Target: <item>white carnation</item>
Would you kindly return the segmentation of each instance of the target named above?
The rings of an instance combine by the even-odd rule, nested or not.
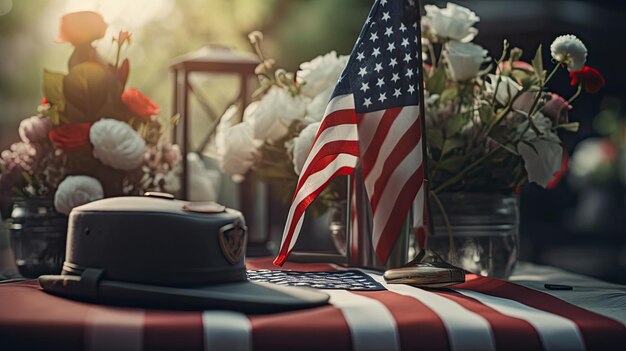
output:
[[[304,95],[312,98],[331,87],[335,86],[339,77],[346,65],[349,57],[347,56],[338,56],[334,50],[325,55],[317,57],[310,61],[301,64],[300,69],[297,73],[298,81],[306,83],[302,86],[301,93]]]
[[[318,122],[310,124],[302,130],[298,136],[293,140],[293,157],[294,170],[297,175],[300,174],[304,165],[309,152],[312,146],[317,132],[321,123]]]
[[[479,17],[472,11],[464,7],[448,2],[446,8],[439,8],[434,5],[425,5],[426,16],[428,20],[430,32],[442,40],[450,39],[465,42],[471,41],[477,35],[478,30],[472,26],[479,21]]]
[[[102,185],[97,179],[87,176],[67,176],[59,185],[54,197],[54,204],[57,212],[68,215],[74,207],[80,206],[104,197]]]
[[[575,35],[563,35],[556,38],[550,46],[551,54],[554,60],[567,65],[569,71],[577,71],[583,68],[586,61],[587,50],[584,44]]]
[[[137,132],[128,124],[114,119],[101,119],[93,124],[90,130],[90,141],[94,148],[92,154],[104,164],[120,170],[130,170],[138,168],[142,164],[145,148],[145,142]]]
[[[444,53],[452,78],[457,81],[465,81],[474,78],[479,71],[482,64],[488,60],[487,54],[488,54],[487,50],[478,45],[471,43],[463,43],[455,41],[446,43]]]
[[[303,120],[306,111],[306,107],[310,101],[309,97],[301,96],[293,96],[285,89],[275,87],[269,90],[267,94],[263,96],[255,110],[251,114],[249,118],[254,126],[254,139],[267,140],[273,142],[278,140],[286,136],[289,130],[289,126],[296,120]]]
[[[318,122],[322,120],[324,116],[326,108],[328,105],[329,101],[334,89],[334,86],[332,86],[327,89],[319,94],[307,105],[306,109],[306,113],[305,122],[310,123]]]

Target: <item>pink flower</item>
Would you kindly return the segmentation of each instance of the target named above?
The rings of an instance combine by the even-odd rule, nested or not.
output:
[[[177,163],[181,160],[181,153],[180,149],[178,145],[166,144],[164,144],[162,149],[163,157],[164,161],[168,163],[171,167]]]
[[[559,95],[551,92],[551,99],[545,105],[543,109],[543,113],[550,118],[555,121],[563,121],[567,120],[568,111],[572,109],[572,106],[568,104],[566,100]]]
[[[33,116],[23,120],[20,124],[19,129],[19,134],[22,141],[26,143],[36,143],[46,141],[48,138],[48,133],[52,128],[52,124],[49,118],[44,116]]]
[[[513,70],[511,69],[518,69],[523,70],[529,72],[534,72],[534,68],[529,64],[523,61],[515,61],[511,63],[511,61],[502,61],[498,66],[497,72],[498,74],[502,72],[509,72]]]

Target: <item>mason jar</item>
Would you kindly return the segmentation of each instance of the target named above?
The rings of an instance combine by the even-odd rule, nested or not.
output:
[[[430,206],[432,215],[434,234],[428,238],[428,246],[451,263],[474,273],[500,279],[507,279],[512,272],[518,259],[519,243],[519,205],[517,196],[497,193],[458,193],[442,193],[431,197]]]
[[[7,220],[10,232],[11,245],[20,274],[25,277],[33,278],[43,274],[60,274],[64,259],[68,218],[56,212],[51,198],[27,198],[15,200],[11,212],[11,218]]]

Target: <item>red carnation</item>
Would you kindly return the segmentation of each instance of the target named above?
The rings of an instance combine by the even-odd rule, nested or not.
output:
[[[578,71],[570,72],[571,86],[577,86],[581,83],[586,92],[591,93],[595,93],[599,91],[605,84],[605,80],[599,71],[589,66],[585,66]]]
[[[67,151],[76,150],[89,144],[89,136],[91,125],[91,123],[75,123],[73,124],[67,124],[51,130],[48,134],[48,136],[55,148],[61,149]]]
[[[135,115],[145,121],[147,121],[150,116],[158,114],[160,110],[159,106],[153,102],[147,97],[135,88],[132,88],[127,90],[122,93],[121,99],[125,106]]]

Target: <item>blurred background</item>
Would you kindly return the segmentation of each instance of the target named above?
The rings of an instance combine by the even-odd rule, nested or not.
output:
[[[260,29],[265,35],[264,48],[267,56],[276,58],[278,65],[294,72],[301,62],[332,50],[348,55],[373,1],[359,0],[59,0],[0,0],[0,150],[19,139],[17,130],[20,120],[35,114],[41,97],[42,69],[65,72],[72,45],[55,43],[60,18],[64,13],[81,10],[94,10],[101,13],[109,25],[107,36],[96,44],[99,54],[112,60],[114,46],[110,38],[121,30],[132,31],[132,44],[124,53],[131,61],[130,87],[137,87],[161,106],[161,116],[165,121],[170,117],[172,88],[169,65],[174,58],[209,44],[217,44],[249,52],[247,33]],[[556,36],[570,33],[579,37],[589,49],[587,64],[598,69],[606,78],[606,87],[598,94],[585,94],[575,101],[569,118],[582,124],[578,134],[563,134],[564,146],[571,154],[577,147],[584,150],[576,161],[583,165],[567,176],[556,188],[549,191],[530,185],[521,190],[521,259],[560,267],[615,282],[626,283],[626,228],[625,189],[624,164],[624,145],[614,147],[612,140],[624,140],[624,103],[626,99],[626,71],[622,67],[626,51],[622,43],[626,37],[626,3],[612,0],[564,1],[532,0],[457,0],[458,4],[472,9],[482,19],[477,25],[479,34],[475,42],[487,48],[492,56],[499,56],[504,38],[524,50],[523,60],[530,60],[539,44],[543,45],[544,65],[550,65],[549,45]],[[235,79],[207,74],[192,76],[192,83],[217,111],[222,111],[235,94]],[[192,100],[192,148],[201,142],[211,121]],[[573,95],[566,72],[560,70],[549,89],[566,97]],[[443,1],[424,1],[444,6]]]

